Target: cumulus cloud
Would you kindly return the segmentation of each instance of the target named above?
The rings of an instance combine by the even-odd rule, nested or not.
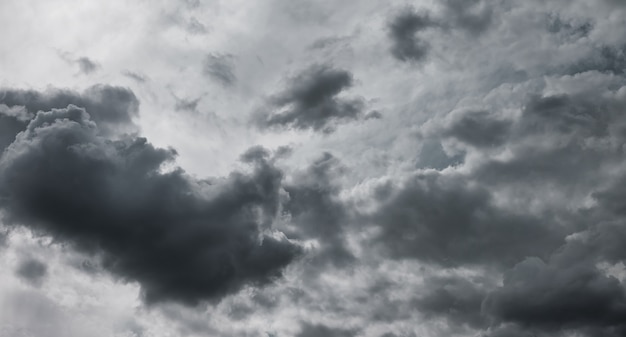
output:
[[[181,168],[166,173],[160,170],[162,165],[175,159],[175,150],[155,148],[144,138],[129,136],[116,140],[109,139],[99,131],[98,125],[84,109],[71,105],[66,108],[39,112],[8,148],[0,160],[1,205],[6,213],[5,223],[23,224],[71,245],[80,251],[100,256],[106,269],[125,280],[139,282],[146,302],[173,300],[193,305],[202,300],[216,300],[247,285],[265,285],[280,276],[281,272],[300,252],[300,248],[278,234],[267,232],[276,213],[282,173],[261,156],[249,161],[253,167],[250,173],[235,172],[225,178],[200,181],[189,178]]]

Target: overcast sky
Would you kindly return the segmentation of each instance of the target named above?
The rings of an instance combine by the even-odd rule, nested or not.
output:
[[[172,337],[176,336],[321,337],[615,337],[626,336],[626,4],[623,0],[431,0],[399,1],[261,0],[157,0],[153,1],[1,0],[0,9],[0,159],[0,337]]]

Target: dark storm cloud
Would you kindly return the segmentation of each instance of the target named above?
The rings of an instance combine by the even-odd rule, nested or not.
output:
[[[300,337],[353,337],[358,334],[358,330],[352,329],[336,328],[332,328],[321,324],[317,324],[303,323],[301,327],[301,331],[295,336]]]
[[[325,153],[322,157],[317,160],[307,169],[294,175],[293,183],[285,185],[284,189],[289,194],[289,199],[284,206],[284,210],[289,213],[296,228],[293,234],[308,239],[318,239],[320,244],[320,250],[314,260],[320,263],[330,263],[336,266],[344,266],[355,260],[354,255],[346,248],[344,227],[349,221],[348,207],[338,200],[340,189],[334,182],[335,177],[342,173],[342,168],[338,160],[329,153]]]
[[[138,116],[139,101],[131,90],[126,88],[106,85],[94,85],[81,93],[69,90],[50,89],[44,92],[30,90],[6,89],[0,90],[0,103],[12,107],[24,107],[27,114],[33,115],[39,111],[48,111],[55,108],[65,108],[70,104],[85,108],[89,113],[93,121],[97,123],[100,131],[107,133],[131,132],[137,130],[131,120]],[[0,129],[7,128],[24,130],[26,126],[24,112],[20,115],[21,122],[16,122],[14,117],[12,122],[6,119],[7,114],[0,109]],[[4,138],[15,138],[4,131],[0,137],[0,141],[5,142]]]
[[[284,238],[261,230],[269,228],[277,211],[282,175],[263,155],[244,156],[253,168],[249,173],[235,172],[224,178],[199,181],[190,178],[180,169],[162,172],[162,165],[172,161],[175,155],[173,150],[155,148],[143,138],[127,136],[117,140],[109,139],[99,131],[98,126],[83,109],[71,105],[66,108],[37,113],[28,126],[7,149],[0,161],[0,200],[9,224],[23,224],[38,232],[48,234],[58,241],[71,243],[77,250],[101,256],[103,268],[125,280],[138,282],[147,303],[170,300],[194,304],[201,300],[216,300],[247,285],[264,285],[279,277],[283,268],[297,256],[301,249]]]
[[[493,197],[486,188],[470,184],[461,176],[447,176],[437,173],[426,173],[413,176],[400,187],[381,187],[386,190],[379,197],[381,204],[378,210],[371,215],[371,220],[380,227],[380,233],[373,241],[395,258],[413,258],[445,266],[455,266],[469,264],[511,265],[528,255],[546,255],[561,244],[565,229],[556,226],[548,227],[548,220],[500,208],[494,205]]]
[[[352,74],[346,70],[334,68],[328,65],[313,65],[289,79],[285,90],[273,96],[270,100],[266,111],[261,111],[253,116],[253,121],[262,129],[278,127],[296,129],[310,129],[327,133],[333,132],[337,123],[361,118],[365,104],[362,98],[345,98],[338,95],[351,87],[353,83]]]
[[[47,275],[47,265],[37,259],[27,258],[22,260],[21,260],[15,272],[17,276],[26,281],[32,284],[37,286],[41,285],[43,281]]]
[[[389,33],[392,42],[391,51],[392,55],[397,59],[401,61],[406,61],[417,62],[423,60],[427,55],[429,47],[427,42],[420,39],[416,34],[419,32],[433,26],[434,22],[430,19],[428,15],[424,13],[418,13],[412,8],[408,8],[393,18],[388,25]]]
[[[203,74],[224,86],[231,86],[235,83],[237,79],[234,72],[233,56],[226,54],[208,54],[204,60],[203,69]]]
[[[536,326],[555,329],[578,327],[614,327],[623,326],[626,315],[626,292],[622,284],[614,277],[605,275],[592,264],[585,263],[563,266],[556,263],[548,264],[537,258],[529,258],[520,263],[505,275],[502,287],[490,293],[484,303],[484,311],[502,321],[516,323],[527,326]]]

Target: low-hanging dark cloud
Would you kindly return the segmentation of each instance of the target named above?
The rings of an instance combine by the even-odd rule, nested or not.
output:
[[[485,300],[483,307],[487,313],[501,320],[527,326],[535,326],[557,330],[580,327],[617,327],[626,328],[623,318],[626,314],[626,291],[618,279],[604,274],[593,265],[582,263],[569,266],[550,265],[537,258],[529,258],[518,264],[504,276],[503,286],[490,293]]]
[[[22,224],[36,231],[70,244],[79,251],[99,256],[105,269],[124,280],[138,282],[147,303],[171,300],[193,305],[203,300],[217,300],[248,285],[264,285],[279,277],[282,271],[300,252],[300,248],[282,236],[270,233],[270,227],[278,208],[278,197],[283,174],[262,155],[243,157],[252,167],[249,173],[234,172],[225,178],[198,181],[188,176],[181,168],[163,172],[160,167],[174,159],[175,150],[155,148],[144,138],[127,135],[115,140],[99,131],[99,124],[83,109],[70,104],[67,108],[38,112],[25,129],[5,151],[0,160],[0,205],[5,213],[5,222],[14,225]]]
[[[345,98],[339,95],[353,85],[353,78],[350,72],[327,65],[316,64],[309,67],[288,80],[285,90],[272,96],[266,107],[253,116],[253,122],[262,129],[277,128],[298,129],[303,130],[310,129],[327,133],[333,132],[336,124],[361,118],[365,107],[365,101],[359,97]]]

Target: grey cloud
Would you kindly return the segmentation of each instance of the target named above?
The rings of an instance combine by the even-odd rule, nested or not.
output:
[[[507,160],[488,160],[477,169],[475,176],[486,182],[500,184],[557,184],[564,188],[579,186],[587,188],[604,180],[604,176],[598,174],[604,167],[617,163],[621,158],[616,154],[620,151],[616,144],[624,139],[625,121],[620,112],[622,103],[614,98],[601,96],[593,92],[584,95],[570,96],[572,95],[531,96],[523,108],[521,117],[512,126],[507,144],[512,154]],[[604,143],[604,146],[586,146],[590,143]],[[570,181],[577,181],[577,185],[572,185]]]
[[[100,131],[109,134],[116,134],[122,132],[134,132],[137,128],[133,123],[133,118],[138,116],[139,101],[131,90],[126,88],[99,84],[90,87],[81,93],[72,90],[56,89],[50,89],[44,92],[29,90],[6,89],[0,90],[0,103],[10,107],[24,107],[26,113],[32,117],[37,111],[48,111],[55,108],[65,108],[71,104],[85,108],[89,113],[93,121],[97,123]],[[1,139],[6,138],[11,140],[15,137],[14,131],[18,129],[22,130],[26,129],[26,115],[22,114],[19,120],[10,121],[6,118],[7,114],[0,111],[0,128],[12,128],[11,133],[2,133]]]
[[[80,251],[101,256],[103,267],[124,280],[138,282],[147,303],[171,300],[193,305],[203,300],[217,300],[248,285],[266,285],[281,275],[281,270],[299,254],[300,248],[284,238],[267,232],[278,208],[277,202],[283,174],[264,158],[257,158],[250,163],[252,171],[248,173],[235,172],[224,178],[199,181],[192,179],[180,169],[164,172],[160,170],[163,164],[174,160],[175,150],[154,148],[145,138],[128,136],[113,140],[100,133],[97,125],[83,109],[71,105],[66,108],[39,112],[0,159],[0,198],[8,224],[23,224],[38,232],[47,234],[59,241],[68,243]]]
[[[599,48],[594,48],[593,53],[580,61],[566,68],[564,73],[575,74],[590,71],[597,71],[605,73],[610,73],[618,75],[624,75],[626,72],[626,45],[620,46],[603,46]]]
[[[392,256],[398,258],[414,258],[445,266],[455,266],[469,264],[510,265],[527,256],[538,254],[546,255],[561,244],[565,229],[558,226],[548,227],[546,222],[550,217],[541,218],[500,208],[494,205],[492,196],[486,188],[471,185],[461,176],[446,176],[439,173],[425,173],[412,176],[402,187],[392,188],[380,198],[381,205],[378,210],[371,215],[371,221],[379,226],[380,234],[374,239],[375,243]]]
[[[549,33],[556,34],[565,34],[567,37],[576,39],[583,37],[587,37],[593,29],[593,24],[587,21],[583,22],[579,22],[572,19],[565,19],[560,16],[556,13],[549,13],[547,17],[547,29]]]
[[[209,31],[207,27],[197,19],[195,17],[191,17],[185,24],[185,27],[188,32],[192,34],[205,34]]]
[[[426,318],[435,318],[446,317],[450,323],[461,326],[468,325],[474,328],[478,328],[485,327],[488,323],[485,316],[481,312],[481,306],[489,288],[493,286],[489,280],[473,280],[469,277],[465,278],[458,276],[448,277],[431,277],[427,278],[424,286],[425,295],[415,300],[415,306]]]
[[[392,19],[388,26],[389,32],[389,36],[392,42],[391,51],[392,55],[397,59],[401,61],[408,61],[415,62],[422,61],[427,55],[429,47],[428,43],[419,38],[417,33],[435,25],[426,13],[418,13],[412,8],[408,8]]]
[[[30,258],[25,259],[21,260],[15,272],[17,276],[31,284],[38,286],[42,284],[44,280],[47,275],[47,265],[40,261],[36,259]]]
[[[121,73],[125,76],[136,81],[136,82],[143,83],[147,81],[148,80],[146,76],[139,73],[128,70],[126,70]]]
[[[25,129],[29,119],[32,118],[32,114],[30,114],[21,106],[12,106],[10,107],[5,104],[0,104],[0,151],[2,151],[15,140],[15,136],[21,131]]]
[[[197,107],[198,104],[201,99],[201,97],[194,99],[175,98],[176,100],[175,107],[174,105],[175,110],[180,111],[196,111]]]
[[[418,34],[428,29],[434,29],[441,32],[460,29],[473,35],[478,35],[486,31],[491,24],[493,11],[488,3],[480,0],[447,0],[441,2],[443,9],[441,15],[432,15],[426,11],[418,12],[412,7],[406,7],[398,14],[392,18],[388,24],[388,35],[391,40],[391,53],[397,60],[416,63],[426,59],[430,50],[430,44]]]
[[[615,328],[624,325],[623,318],[626,314],[626,291],[617,279],[603,274],[594,265],[583,263],[567,266],[561,266],[557,264],[548,264],[537,258],[529,258],[515,266],[512,270],[505,274],[503,286],[489,294],[484,303],[484,310],[498,319],[507,322],[512,322],[527,326],[536,326],[559,330],[564,328],[598,326]]]
[[[79,67],[80,72],[84,74],[90,74],[94,72],[100,68],[99,64],[90,59],[86,57],[80,57],[74,61]]]
[[[456,119],[451,122],[443,131],[443,136],[447,137],[451,137],[470,145],[478,147],[492,147],[502,145],[505,141],[510,129],[511,125],[510,121],[490,117],[488,112],[484,111],[467,111],[462,114]]]
[[[228,54],[210,54],[205,57],[203,67],[203,73],[208,77],[226,87],[234,85],[237,79],[234,70],[233,56]]]
[[[426,139],[423,143],[416,164],[417,168],[429,168],[441,170],[451,166],[460,165],[463,161],[463,155],[459,154],[453,155],[448,155],[444,150],[442,144],[438,141],[430,139]]]
[[[482,33],[491,25],[493,12],[489,2],[480,0],[446,0],[442,2],[444,7],[444,17],[441,19],[444,26],[450,25],[455,28],[460,28],[473,34],[478,34]]]
[[[337,199],[340,189],[333,181],[337,175],[342,174],[342,169],[338,159],[326,152],[322,157],[317,160],[303,172],[299,172],[294,175],[293,183],[285,185],[284,189],[289,194],[289,200],[285,203],[284,208],[291,216],[297,231],[290,236],[298,235],[309,239],[313,238],[318,239],[321,247],[315,260],[321,263],[330,263],[336,266],[344,266],[354,261],[356,257],[346,248],[344,227],[350,220],[348,206]]]
[[[338,123],[361,118],[365,104],[362,98],[345,98],[338,95],[351,87],[353,83],[352,74],[346,70],[334,68],[328,65],[321,65],[317,64],[309,67],[295,76],[289,79],[286,89],[272,97],[267,107],[253,116],[253,122],[262,129],[279,127],[297,129],[310,129],[327,133],[334,131],[334,127]]]
[[[300,332],[295,336],[300,337],[353,337],[357,335],[358,331],[354,329],[334,328],[326,326],[327,325],[317,324],[303,323]]]

